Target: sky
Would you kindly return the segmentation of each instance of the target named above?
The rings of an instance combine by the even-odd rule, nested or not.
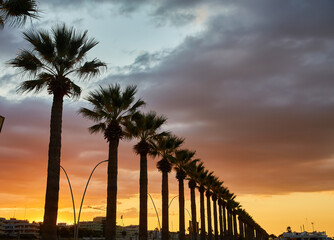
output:
[[[196,151],[196,156],[204,162],[206,168],[214,172],[237,197],[242,206],[268,233],[281,234],[289,226],[297,232],[303,227],[307,230],[327,231],[328,235],[334,237],[334,127],[334,67],[334,1],[293,0],[279,1],[257,0],[250,1],[186,0],[107,0],[84,1],[46,0],[39,2],[40,19],[29,21],[24,27],[18,28],[6,26],[0,33],[0,114],[6,117],[0,137],[0,217],[13,217],[39,221],[43,220],[51,99],[47,93],[18,95],[16,87],[27,78],[5,64],[22,49],[30,48],[22,36],[22,31],[37,29],[49,30],[58,24],[66,23],[79,31],[88,30],[88,36],[96,39],[100,43],[89,52],[87,59],[97,58],[105,62],[108,68],[99,77],[89,80],[73,79],[83,90],[80,100],[65,99],[64,105],[61,164],[67,171],[72,182],[77,208],[80,202],[84,187],[91,170],[98,162],[106,159],[108,146],[102,135],[90,135],[87,129],[93,123],[78,114],[79,107],[90,107],[84,99],[90,91],[109,84],[136,85],[138,89],[137,97],[146,101],[145,111],[153,110],[169,119],[164,128],[185,139],[184,147]],[[139,158],[132,150],[135,140],[120,142],[118,186],[118,224],[123,224],[120,218],[123,214],[124,225],[138,224]],[[104,215],[106,200],[106,165],[101,165],[94,175],[85,200],[82,221]],[[161,175],[156,168],[157,159],[149,158],[149,190],[161,215]],[[59,222],[73,222],[69,189],[62,173],[59,207]],[[177,232],[178,224],[177,197],[172,203],[170,229]],[[151,202],[149,202],[149,229],[157,228],[157,219]],[[170,199],[176,196],[178,191],[174,173],[170,173]],[[187,190],[186,206],[190,211],[189,194]]]

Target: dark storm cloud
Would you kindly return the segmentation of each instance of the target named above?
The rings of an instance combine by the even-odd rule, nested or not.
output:
[[[331,159],[334,154],[334,110],[333,83],[334,71],[334,31],[332,27],[334,5],[333,1],[323,1],[319,4],[312,1],[289,1],[285,2],[259,1],[229,3],[230,12],[210,19],[206,31],[195,37],[189,37],[158,65],[127,74],[113,75],[108,78],[137,84],[149,107],[169,117],[169,126],[180,136],[186,137],[188,145],[197,150],[198,156],[204,160],[209,169],[220,169],[215,172],[230,186],[239,192],[276,193],[300,191],[333,190],[333,174],[334,164]],[[145,64],[150,57],[146,55],[139,61]],[[137,60],[133,66],[139,65]]]

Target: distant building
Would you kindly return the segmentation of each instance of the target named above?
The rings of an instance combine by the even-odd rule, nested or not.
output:
[[[96,217],[93,219],[93,222],[102,223],[106,220],[106,217],[100,216]]]
[[[120,227],[122,226],[117,226],[116,233],[116,238],[118,239],[137,240],[138,238],[139,230],[139,226],[137,225],[129,225],[131,226]]]
[[[98,222],[90,221],[84,221],[79,223],[79,228],[81,229],[85,229],[95,231],[101,232],[102,234],[103,228],[102,223]]]
[[[0,218],[0,236],[5,234],[4,221],[7,219],[3,218]]]
[[[326,240],[331,239],[326,234],[326,232],[315,232],[317,231],[312,232],[308,232],[304,231],[305,232],[285,232],[276,239],[279,240]]]
[[[11,236],[16,236],[23,235],[28,236],[28,235],[32,236],[32,235],[36,236],[39,235],[39,224],[34,222],[30,224],[28,220],[18,220],[15,218],[11,218],[11,219],[3,221],[3,228],[6,235]]]

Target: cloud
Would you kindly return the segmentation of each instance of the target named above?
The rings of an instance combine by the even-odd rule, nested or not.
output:
[[[217,169],[216,173],[230,186],[238,192],[247,193],[255,192],[271,194],[298,191],[332,190],[333,177],[324,165],[333,167],[332,162],[328,162],[333,156],[333,110],[334,100],[332,92],[334,71],[332,70],[334,56],[333,31],[331,25],[334,17],[330,12],[333,8],[333,2],[325,1],[323,5],[313,4],[309,1],[290,1],[286,4],[272,3],[257,0],[256,3],[235,3],[230,5],[231,11],[214,17],[208,21],[207,30],[196,36],[189,37],[154,66],[138,69],[138,59],[152,59],[159,53],[147,54],[139,57],[132,66],[135,71],[106,77],[104,81],[116,80],[139,85],[140,93],[147,102],[149,107],[169,117],[169,126],[179,135],[186,138],[187,146],[197,150],[198,156],[204,160],[208,168]]]
[[[140,11],[145,10],[152,18],[152,22],[155,26],[159,27],[163,26],[168,25],[176,27],[186,25],[196,20],[197,18],[197,8],[204,5],[213,4],[217,4],[220,2],[215,0],[205,1],[200,0],[192,1],[185,0],[179,1],[171,1],[163,0],[159,1],[145,0],[141,1],[133,0],[116,0],[78,1],[70,1],[59,0],[55,1],[47,1],[43,2],[42,6],[49,8],[59,8],[59,10],[65,6],[72,9],[79,8],[87,9],[90,8],[97,8],[110,5],[110,9],[116,8],[119,14],[130,16],[134,13]]]
[[[292,1],[284,5],[268,4],[258,0],[254,6],[247,3],[229,3],[230,11],[211,18],[207,23],[206,30],[196,36],[188,37],[178,48],[152,53],[145,52],[137,57],[133,64],[104,79],[105,84],[111,81],[121,81],[122,85],[129,83],[138,85],[138,97],[142,97],[148,104],[146,110],[155,110],[169,118],[166,128],[187,139],[185,147],[198,151],[196,156],[203,160],[207,168],[214,171],[234,193],[273,194],[303,191],[333,190],[333,141],[334,99],[332,94],[334,73],[333,68],[334,51],[331,8],[333,3],[325,1],[323,5]],[[36,202],[44,198],[51,101],[36,96],[14,101],[0,96],[1,115],[6,117],[0,140],[0,168],[2,177],[0,182],[4,196],[20,195],[31,196]],[[62,165],[69,173],[75,193],[81,192],[93,167],[100,161],[106,159],[108,146],[102,135],[90,135],[87,129],[93,123],[77,114],[78,108],[87,104],[82,101],[74,102],[66,100],[64,104],[62,153]],[[119,198],[124,200],[138,194],[139,157],[132,151],[133,142],[120,142],[119,161]],[[87,196],[87,204],[94,202],[97,197],[105,202],[106,178],[106,165],[101,165],[94,174]],[[149,193],[160,193],[161,174],[155,169],[156,160],[149,159]],[[170,192],[177,192],[177,183],[171,174]],[[13,83],[13,76],[9,73],[3,77],[3,84]],[[297,16],[310,16],[302,21]]]

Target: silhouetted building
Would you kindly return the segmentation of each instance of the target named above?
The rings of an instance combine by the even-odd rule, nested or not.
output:
[[[11,219],[3,221],[3,226],[5,234],[9,236],[19,236],[17,235],[26,236],[38,236],[39,234],[39,224],[34,222],[30,224],[28,220],[18,220],[14,218],[11,218]]]

